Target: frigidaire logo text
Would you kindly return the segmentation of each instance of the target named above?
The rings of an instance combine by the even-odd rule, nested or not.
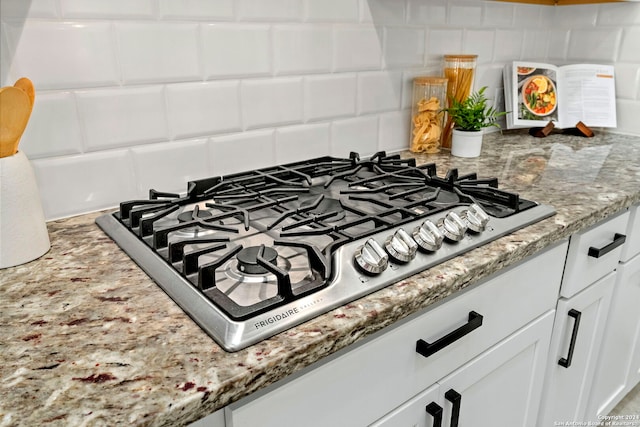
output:
[[[297,314],[306,309],[322,301],[322,298],[317,298],[319,299],[312,300],[300,306],[289,309],[278,314],[276,314],[258,322],[254,323],[255,328],[259,329],[275,323],[288,317]]]

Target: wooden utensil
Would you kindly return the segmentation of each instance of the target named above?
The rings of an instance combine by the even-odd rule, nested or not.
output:
[[[32,108],[32,104],[29,96],[24,90],[17,87],[5,87],[0,89],[0,158],[10,156],[16,153],[18,144],[28,122]]]
[[[35,89],[33,84],[31,80],[25,77],[22,77],[15,82],[14,87],[21,89],[26,93],[29,98],[31,106],[32,108],[35,100]]]

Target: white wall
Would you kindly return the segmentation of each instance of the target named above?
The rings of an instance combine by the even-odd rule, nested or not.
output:
[[[480,56],[475,89],[488,84],[493,97],[502,90],[502,64],[515,58],[556,62],[596,62],[616,64],[619,132],[640,134],[640,3],[630,3],[557,7],[465,0],[1,0],[0,83],[10,85],[23,75],[33,80],[37,91],[35,109],[20,146],[33,162],[47,218],[52,219],[114,206],[124,200],[145,196],[151,187],[164,191],[186,191],[186,180],[250,169],[328,154],[344,156],[353,150],[365,155],[381,150],[391,151],[408,148],[409,92],[413,75],[439,73],[443,53],[475,53]]]

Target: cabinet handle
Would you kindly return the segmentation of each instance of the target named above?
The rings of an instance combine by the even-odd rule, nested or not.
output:
[[[468,317],[468,322],[464,325],[457,329],[440,338],[433,343],[429,343],[421,339],[416,342],[416,352],[425,357],[428,357],[433,354],[451,344],[482,325],[483,320],[483,316],[474,311],[470,311]]]
[[[449,389],[445,394],[445,398],[453,404],[452,409],[450,427],[458,427],[459,418],[461,403],[461,395],[453,389]]]
[[[441,427],[442,424],[443,408],[434,402],[432,402],[426,406],[426,412],[430,414],[433,418],[434,419],[432,427]]]
[[[559,359],[558,364],[566,368],[569,368],[571,364],[575,347],[580,320],[581,316],[581,312],[574,309],[572,309],[568,312],[568,316],[572,317],[575,319],[568,352],[567,358],[563,358]]]
[[[615,233],[614,236],[614,240],[610,243],[600,248],[590,247],[588,251],[588,256],[598,258],[606,254],[625,243],[626,239],[626,235]]]

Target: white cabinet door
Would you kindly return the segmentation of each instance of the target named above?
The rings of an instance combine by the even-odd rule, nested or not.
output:
[[[633,368],[637,372],[640,366],[636,365],[632,367],[634,347],[640,324],[640,256],[636,256],[632,261],[620,265],[617,274],[617,279],[605,332],[601,346],[601,352],[598,362],[598,367],[591,393],[587,419],[594,421],[598,421],[598,415],[607,415],[625,395],[637,382]],[[640,347],[635,351],[640,352]]]
[[[445,397],[444,416],[451,426],[455,425],[456,408],[459,412],[458,427],[502,427],[535,426],[540,402],[547,356],[554,317],[554,311],[550,311],[441,381],[441,392]],[[454,394],[451,391],[460,395],[458,403],[447,400],[447,393]]]
[[[442,426],[477,427],[502,427],[535,426],[554,316],[554,311],[549,311],[457,370],[373,424],[372,427],[438,427]]]
[[[593,381],[598,356],[601,348],[603,333],[608,314],[616,276],[616,272],[612,272],[569,299],[561,298],[558,303],[545,381],[545,394],[540,412],[540,426],[553,426],[555,422],[581,422],[585,420],[587,402]]]

